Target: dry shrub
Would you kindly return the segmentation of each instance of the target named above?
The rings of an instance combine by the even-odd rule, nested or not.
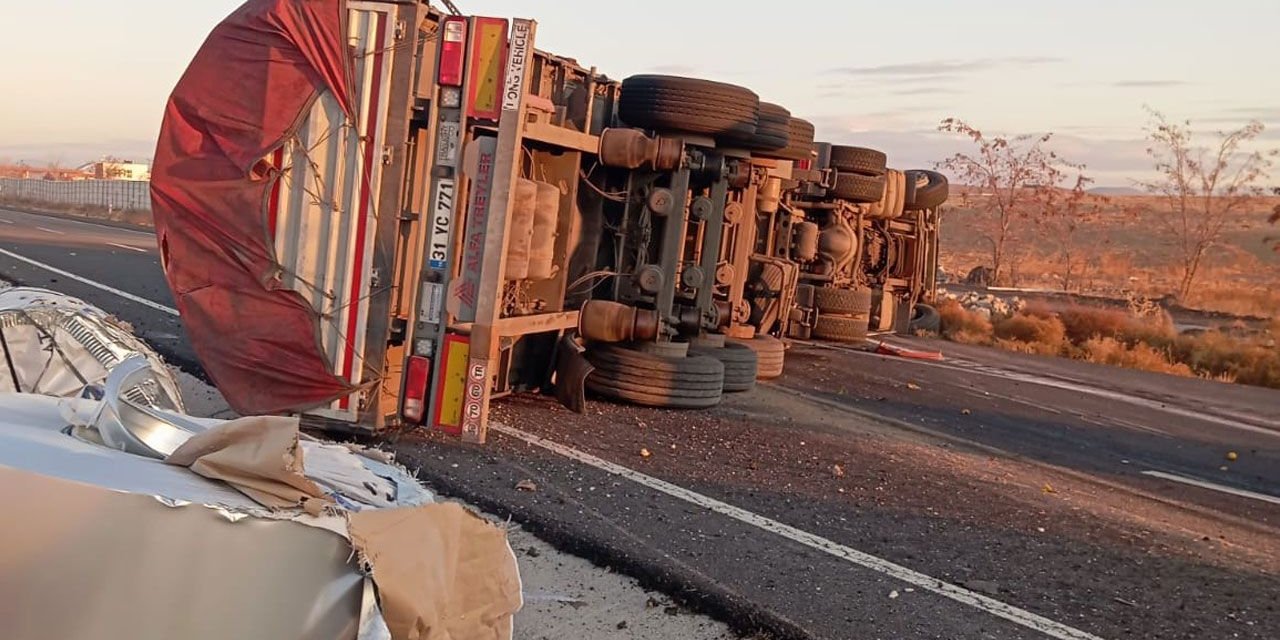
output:
[[[957,342],[967,344],[989,344],[992,338],[993,328],[989,319],[982,314],[968,310],[956,300],[945,300],[937,307],[940,315],[941,331],[944,338]]]
[[[1202,376],[1217,379],[1229,379],[1241,384],[1276,388],[1280,388],[1280,351],[1257,340],[1244,340],[1215,331],[1196,335],[1179,336],[1173,343],[1172,352],[1175,359],[1189,366]]]
[[[1191,368],[1184,364],[1171,362],[1165,353],[1145,344],[1129,345],[1114,338],[1106,337],[1089,338],[1080,345],[1084,359],[1092,362],[1133,369],[1190,377],[1194,375]]]
[[[1280,351],[1274,342],[1280,338],[1280,318],[1269,324],[1270,337],[1242,338],[1215,331],[1196,335],[1178,335],[1170,315],[1162,310],[1139,316],[1129,312],[1080,306],[1059,309],[1033,304],[1011,317],[997,319],[993,325],[984,315],[968,310],[952,299],[939,306],[943,336],[956,342],[971,344],[992,344],[1006,350],[1039,355],[1061,355],[1114,366],[1280,389]]]
[[[1159,347],[1168,347],[1177,334],[1172,317],[1162,308],[1140,316],[1128,311],[1075,305],[1054,311],[1029,306],[1027,312],[1042,317],[1056,317],[1060,319],[1065,329],[1067,339],[1077,347],[1093,337],[1113,338],[1129,344],[1145,343]]]
[[[1079,345],[1092,338],[1120,338],[1131,322],[1131,315],[1122,311],[1081,306],[1072,306],[1058,310],[1057,315],[1064,326],[1067,338],[1073,343]]]
[[[1010,317],[998,320],[994,327],[994,333],[1006,348],[1010,347],[1014,350],[1045,355],[1056,355],[1063,350],[1065,339],[1065,328],[1063,322],[1054,316],[1044,317],[1020,313]],[[1003,344],[1005,342],[1021,343],[1022,346]]]

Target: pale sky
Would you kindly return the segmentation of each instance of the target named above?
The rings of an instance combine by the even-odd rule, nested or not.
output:
[[[783,2],[659,0],[636,3],[585,1],[455,0],[469,14],[538,19],[538,48],[576,59],[617,79],[640,71],[693,75],[745,85],[817,124],[819,140],[882,147],[899,168],[925,167],[964,146],[952,136],[934,131],[940,119],[954,115],[993,133],[1057,133],[1056,151],[1087,164],[1101,185],[1124,185],[1150,168],[1141,142],[1145,103],[1207,131],[1238,126],[1255,117],[1268,126],[1265,144],[1280,148],[1280,0],[1074,0],[1070,2],[1030,2],[1023,0],[917,0],[911,3],[809,0]],[[0,103],[0,159],[55,160],[74,165],[104,153],[149,158],[167,95],[209,30],[240,1],[49,0],[9,4],[4,10],[5,36],[0,39],[0,73],[7,95]]]

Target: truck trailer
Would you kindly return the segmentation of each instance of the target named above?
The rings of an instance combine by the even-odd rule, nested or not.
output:
[[[614,80],[592,67],[536,49],[537,22],[445,13],[422,1],[250,0],[215,28],[170,96],[156,153],[151,192],[162,265],[193,347],[212,381],[241,414],[294,413],[314,427],[374,432],[391,426],[426,426],[482,443],[491,399],[515,392],[555,393],[569,406],[581,409],[586,393],[651,406],[700,408],[783,372],[784,338],[830,335],[829,326],[894,329],[929,292],[930,261],[936,260],[937,174],[852,171],[837,147],[813,144],[813,126],[743,87],[700,79],[651,74]],[[858,314],[825,303],[840,296],[858,298]],[[879,295],[879,316],[870,310],[873,286]]]

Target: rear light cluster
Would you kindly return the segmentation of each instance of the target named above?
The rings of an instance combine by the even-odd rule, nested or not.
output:
[[[467,34],[467,22],[466,18],[456,16],[445,19],[442,25],[442,43],[440,59],[438,67],[438,84],[442,86],[457,87],[462,86],[465,67],[466,44]]]
[[[405,375],[405,385],[402,412],[403,418],[412,423],[421,424],[425,415],[429,385],[431,365],[431,359],[419,356],[413,356],[408,359]]]

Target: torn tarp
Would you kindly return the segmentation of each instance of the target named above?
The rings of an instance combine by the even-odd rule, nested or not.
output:
[[[280,269],[268,221],[268,195],[281,176],[278,167],[263,166],[261,161],[291,138],[306,112],[321,93],[327,93],[350,121],[352,116],[344,0],[248,0],[212,31],[173,90],[164,114],[152,170],[151,191],[155,224],[165,273],[191,344],[209,376],[235,410],[242,415],[273,414],[312,408],[352,392],[351,383],[335,374],[318,341],[320,315],[300,294],[280,284]]]

